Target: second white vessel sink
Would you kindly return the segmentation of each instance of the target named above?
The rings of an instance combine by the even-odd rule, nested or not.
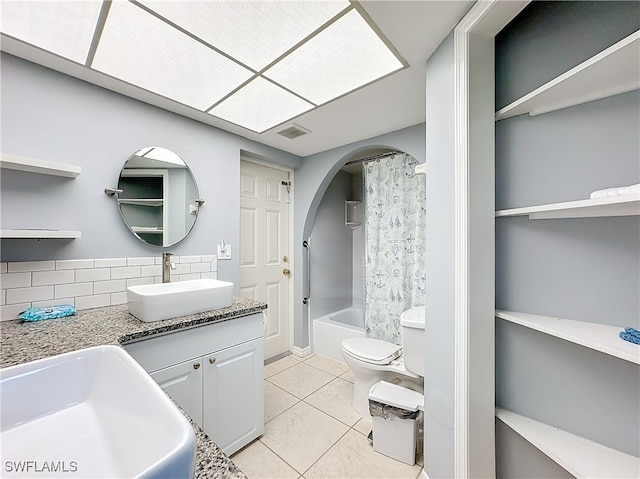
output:
[[[147,478],[192,477],[194,470],[196,441],[192,426],[171,400],[132,357],[118,346],[97,346],[10,367],[0,370],[0,432],[2,477],[73,478]]]
[[[200,279],[196,280],[135,286],[127,288],[127,296],[129,311],[132,315],[144,322],[151,322],[213,310],[230,306],[233,301],[233,283],[211,279]]]

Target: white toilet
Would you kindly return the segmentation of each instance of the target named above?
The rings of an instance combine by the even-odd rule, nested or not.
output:
[[[425,306],[418,306],[403,312],[400,318],[401,346],[381,340],[370,338],[350,338],[342,341],[342,354],[347,364],[354,374],[354,390],[353,407],[364,417],[370,417],[368,400],[370,388],[379,381],[384,380],[423,393],[424,386],[425,310]]]

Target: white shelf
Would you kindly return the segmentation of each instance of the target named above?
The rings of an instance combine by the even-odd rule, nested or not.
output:
[[[426,163],[422,163],[417,165],[416,165],[414,169],[414,174],[426,174],[427,172]]]
[[[496,417],[507,425],[575,477],[582,478],[600,478],[604,479],[621,478],[627,479],[640,477],[640,458],[624,453],[554,427],[504,409],[496,409]]]
[[[123,204],[127,204],[143,206],[152,206],[154,207],[159,206],[163,206],[163,199],[135,199],[137,198],[125,199],[119,198],[117,203]]]
[[[514,216],[529,216],[529,219],[579,218],[590,217],[633,216],[640,215],[640,194],[629,195],[606,198],[589,199],[567,202],[547,204],[535,206],[495,211],[495,217]]]
[[[7,239],[7,238],[16,239],[74,239],[82,237],[80,231],[61,230],[39,229],[2,229],[0,232],[0,238]]]
[[[152,234],[163,234],[163,230],[162,227],[149,227],[137,226],[133,226],[132,225],[131,230],[137,233]]]
[[[503,108],[496,113],[496,121],[527,113],[533,116],[549,112],[630,91],[640,88],[640,32],[636,32],[521,98]]]
[[[0,168],[55,176],[59,176],[71,178],[76,178],[81,172],[81,167],[73,165],[34,159],[2,153],[0,157]]]
[[[625,328],[601,324],[516,312],[496,310],[496,317],[569,341],[636,364],[640,364],[640,346],[621,339],[618,334]]]

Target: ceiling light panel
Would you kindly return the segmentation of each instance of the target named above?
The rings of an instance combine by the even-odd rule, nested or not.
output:
[[[314,106],[266,80],[258,77],[252,81],[210,111],[212,115],[258,133],[265,131],[313,108]]]
[[[244,68],[176,29],[137,6],[128,2],[113,2],[91,67],[107,74],[200,110],[205,110],[252,76],[252,72]]]
[[[404,67],[402,64],[356,10],[352,10],[313,38],[266,71],[264,75],[316,104],[322,104]]]
[[[93,0],[79,1],[10,1],[2,0],[0,7],[0,29],[3,33],[78,63],[84,64],[90,47],[100,11],[102,2]]]
[[[140,3],[244,64],[258,71],[289,50],[336,15],[350,6],[350,2],[341,0],[323,1],[307,0],[303,1],[175,1],[140,0]]]

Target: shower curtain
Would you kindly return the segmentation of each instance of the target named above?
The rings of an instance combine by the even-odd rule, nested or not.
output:
[[[424,264],[426,207],[425,175],[414,175],[414,166],[419,163],[409,154],[398,153],[392,156],[369,162],[364,164],[365,220],[365,323],[368,336],[400,345],[400,314],[411,307],[425,305],[426,280]]]

